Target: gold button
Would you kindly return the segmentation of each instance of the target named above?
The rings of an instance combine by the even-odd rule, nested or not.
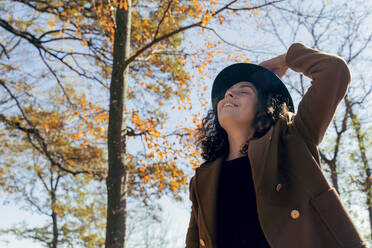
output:
[[[300,214],[298,210],[295,209],[291,211],[291,217],[294,219],[298,219],[300,216]]]
[[[282,187],[282,184],[278,183],[280,184],[277,184],[275,189],[276,189],[277,192],[279,192]]]
[[[200,242],[201,246],[205,246],[205,243],[203,239],[201,237]]]

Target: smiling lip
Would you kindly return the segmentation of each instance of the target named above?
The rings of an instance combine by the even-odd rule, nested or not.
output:
[[[234,102],[228,101],[222,106],[225,107],[237,107],[237,104],[232,103]],[[228,106],[230,105],[226,106],[226,104],[231,104],[234,106]]]

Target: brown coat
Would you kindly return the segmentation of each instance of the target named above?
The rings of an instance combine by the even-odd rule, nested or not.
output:
[[[258,217],[265,236],[272,248],[360,248],[366,246],[333,187],[329,184],[321,169],[318,147],[334,115],[336,108],[345,95],[351,79],[351,74],[345,61],[340,57],[310,48],[301,43],[293,43],[286,53],[286,63],[292,70],[302,73],[312,79],[311,85],[299,104],[297,114],[289,113],[286,119],[279,119],[263,137],[250,142],[248,152],[256,194]],[[216,207],[217,187],[220,169],[225,157],[221,156],[212,162],[207,162],[198,167],[190,181],[190,199],[192,203],[190,220],[185,242],[187,248],[196,248],[201,247],[216,248]]]

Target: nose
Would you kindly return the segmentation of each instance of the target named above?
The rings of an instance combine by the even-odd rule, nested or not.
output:
[[[229,89],[227,90],[226,90],[225,94],[225,98],[227,98],[227,96],[233,97],[232,91]]]

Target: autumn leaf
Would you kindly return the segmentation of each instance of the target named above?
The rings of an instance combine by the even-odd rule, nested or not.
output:
[[[48,23],[49,27],[53,28],[55,25],[56,27],[55,23],[49,20]]]

